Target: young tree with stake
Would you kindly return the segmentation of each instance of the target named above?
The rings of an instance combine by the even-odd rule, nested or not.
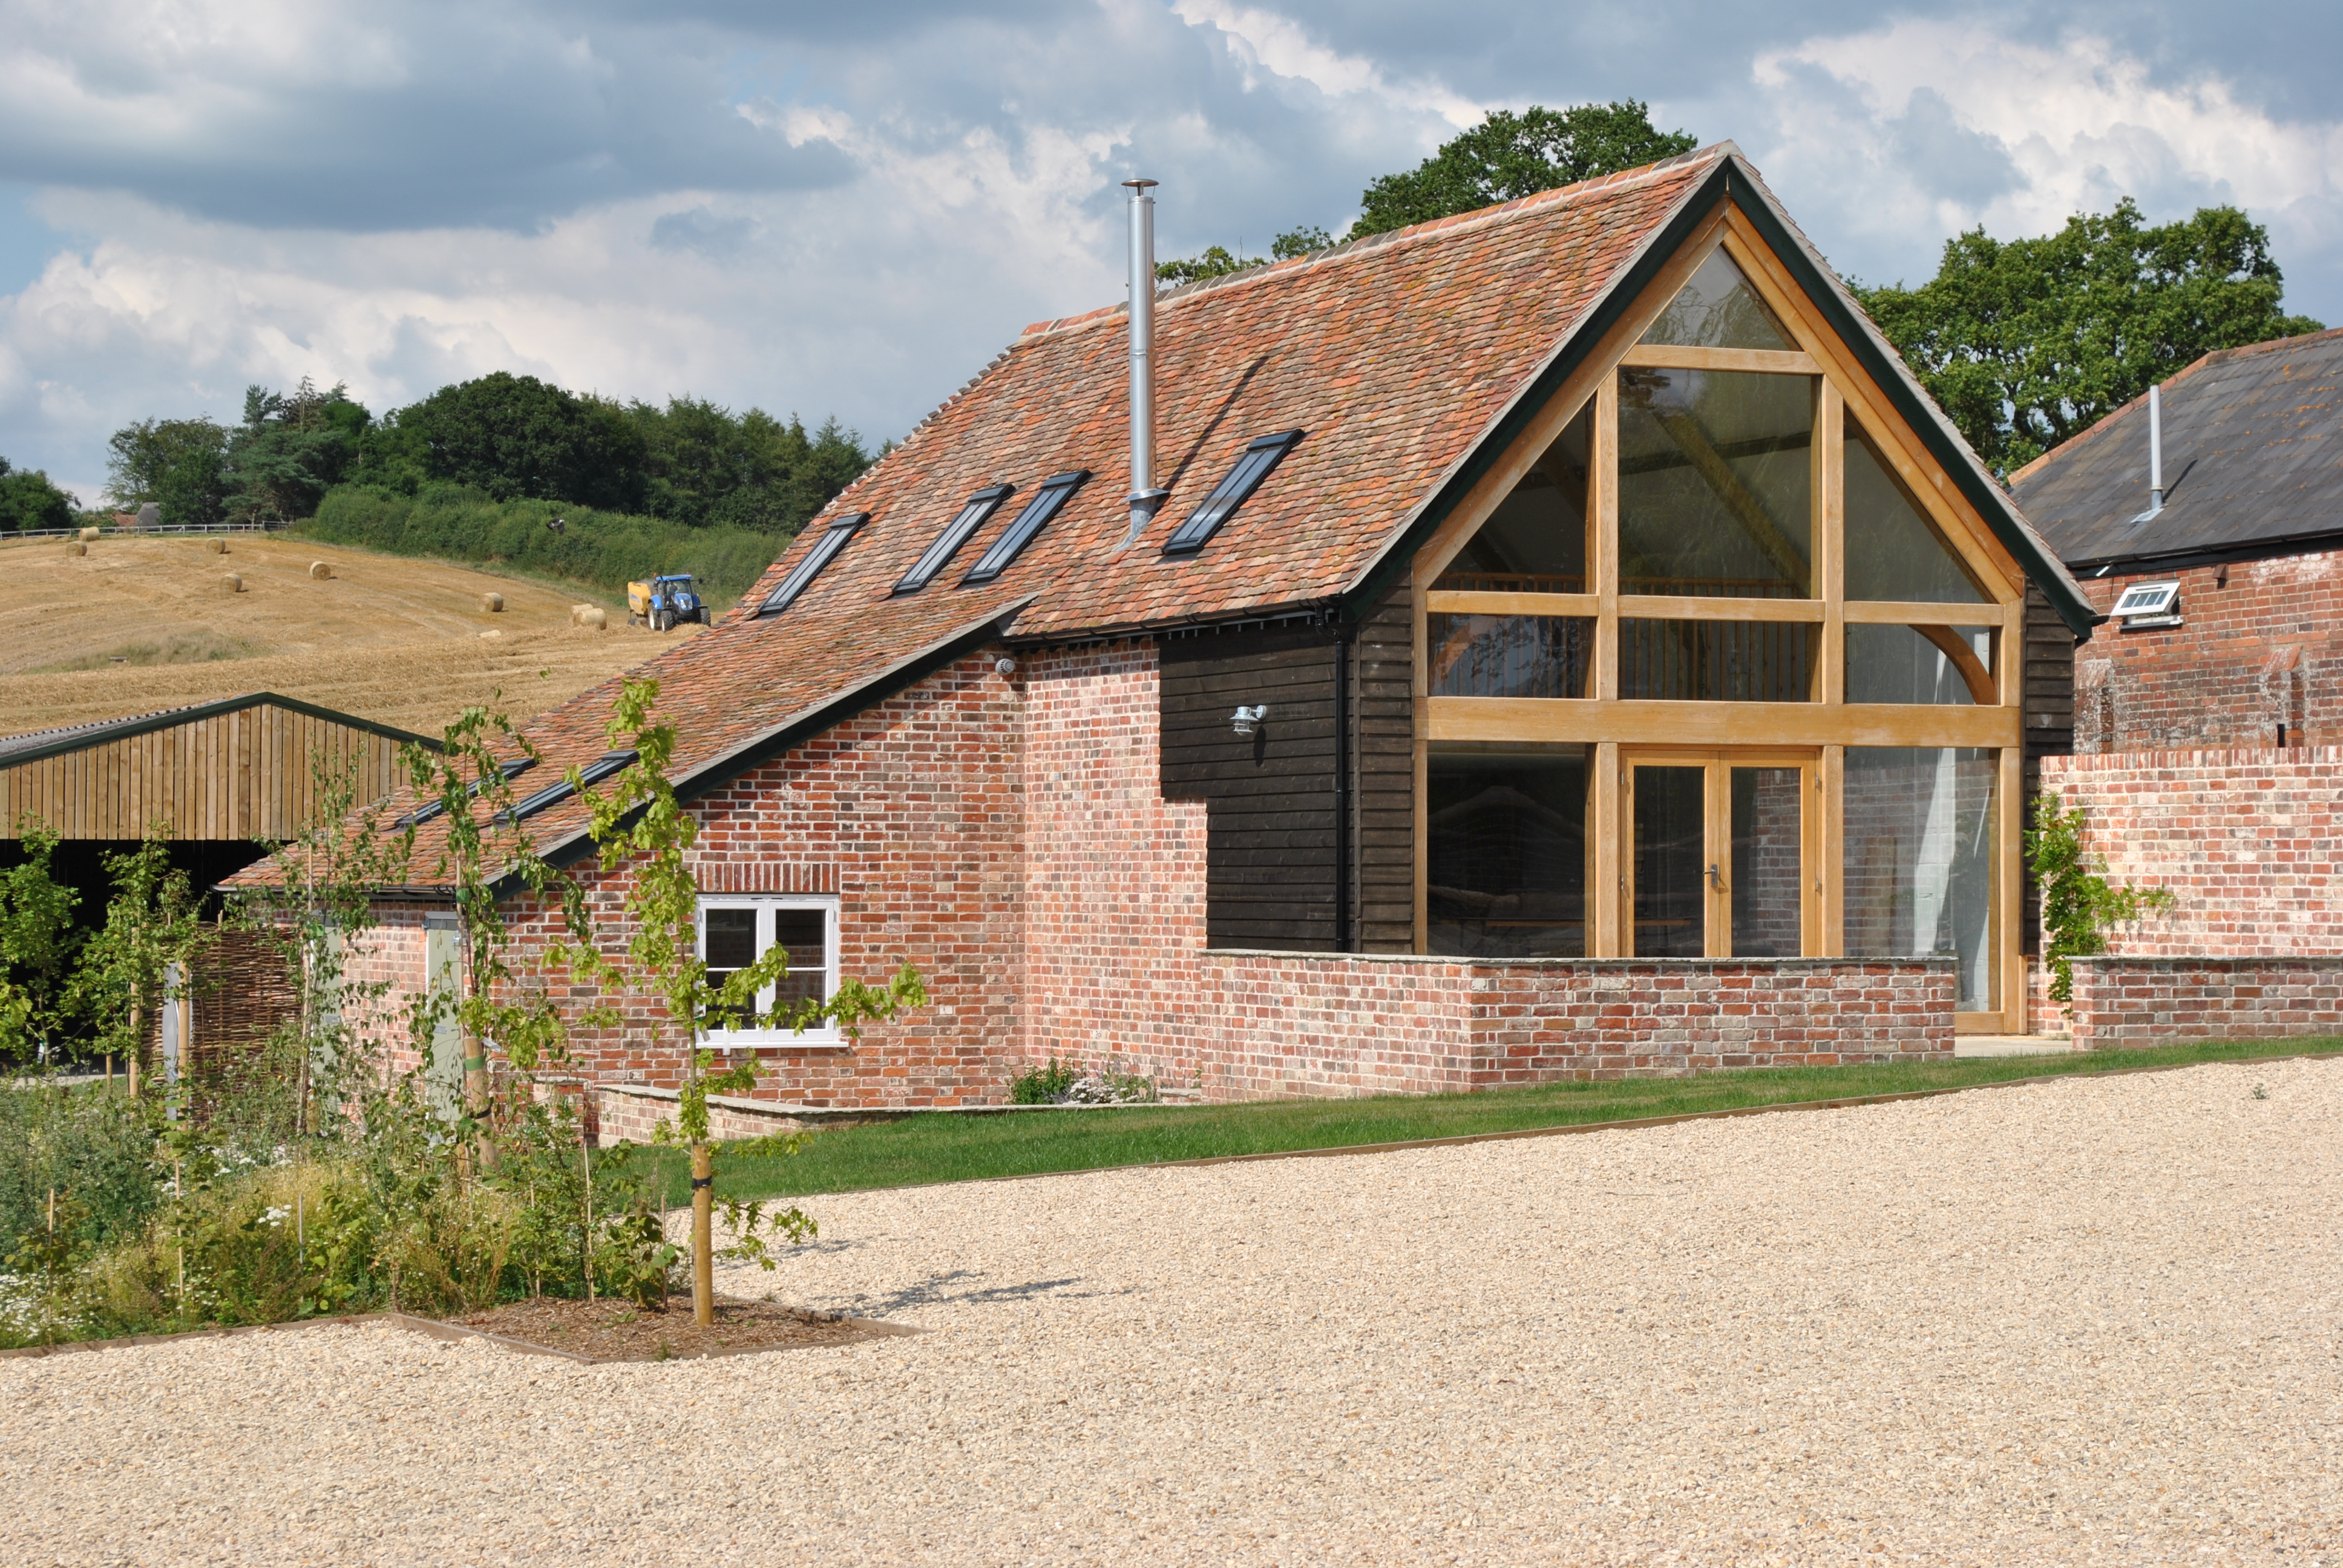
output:
[[[633,928],[623,967],[591,948],[563,956],[575,972],[597,972],[608,983],[638,986],[658,995],[685,1044],[685,1071],[674,1135],[689,1147],[691,1163],[693,1301],[695,1322],[713,1322],[712,1241],[715,1164],[707,1103],[710,1093],[745,1093],[754,1087],[758,1070],[752,1055],[719,1071],[703,1039],[711,1018],[739,1019],[799,1031],[830,1021],[853,1039],[863,1022],[889,1020],[928,1000],[920,977],[908,961],[882,990],[849,977],[830,998],[783,1000],[776,983],[788,969],[789,954],[778,945],[719,985],[710,985],[699,938],[699,886],[687,859],[699,827],[665,777],[676,742],[673,726],[654,719],[659,684],[655,678],[625,678],[608,732],[612,745],[636,753],[607,795],[588,790],[576,768],[567,777],[589,805],[600,866],[607,874],[627,870],[623,898]],[[736,1239],[725,1255],[772,1263],[759,1229],[797,1241],[814,1231],[814,1222],[794,1207],[766,1217],[761,1203],[726,1202],[727,1221]],[[769,1012],[758,1012],[757,995],[772,985],[777,1000]]]

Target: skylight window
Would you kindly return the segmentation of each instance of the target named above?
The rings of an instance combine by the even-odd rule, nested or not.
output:
[[[759,607],[759,617],[779,613],[792,603],[840,549],[854,532],[869,519],[869,513],[848,513],[832,519],[808,553]]]
[[[445,809],[442,800],[433,799],[420,805],[395,820],[394,827],[403,829],[426,823],[442,814]],[[502,779],[508,781],[535,766],[537,759],[529,756],[507,761],[499,765],[498,771]],[[487,785],[488,780],[477,780],[468,787],[468,793],[476,798]]]
[[[1163,554],[1191,554],[1200,549],[1267,477],[1302,437],[1304,432],[1295,429],[1252,439],[1227,476],[1164,544]]]
[[[502,815],[507,823],[515,823],[542,811],[577,793],[566,778],[531,795]],[[625,768],[636,759],[638,753],[629,749],[607,753],[580,771],[583,783],[589,788]]]
[[[974,492],[953,519],[893,588],[896,595],[913,593],[926,586],[1014,490],[1014,486],[997,485]]]
[[[2134,584],[2118,597],[2109,614],[2127,630],[2182,625],[2177,601],[2180,584],[2176,579],[2160,582]]]
[[[963,578],[960,587],[988,582],[998,578],[1062,508],[1066,501],[1091,476],[1089,469],[1058,473],[1046,479],[1031,500]]]
[[[2168,613],[2177,595],[2179,585],[2176,580],[2159,583],[2137,584],[2127,588],[2117,600],[2111,612],[2114,616],[2125,618],[2147,615],[2160,615]]]

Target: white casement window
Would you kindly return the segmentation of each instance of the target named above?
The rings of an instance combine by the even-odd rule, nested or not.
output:
[[[834,896],[708,896],[699,900],[699,955],[709,967],[709,983],[719,986],[731,972],[749,966],[777,945],[788,951],[788,969],[778,983],[759,990],[756,1004],[759,1016],[769,1013],[778,1000],[787,1003],[804,999],[828,1000],[839,985],[839,905]],[[707,1036],[711,1045],[733,1047],[839,1043],[840,1031],[828,1023],[800,1033],[758,1024],[742,1027],[722,1027],[729,1020],[712,1020]]]

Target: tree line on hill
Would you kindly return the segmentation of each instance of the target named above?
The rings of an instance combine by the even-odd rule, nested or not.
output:
[[[290,394],[248,387],[242,422],[231,427],[207,417],[142,420],[117,430],[109,441],[109,496],[126,510],[154,502],[166,525],[310,518],[337,487],[357,486],[390,497],[414,498],[431,487],[455,487],[494,503],[538,499],[643,516],[685,526],[789,536],[874,460],[857,435],[829,419],[810,433],[796,417],[783,421],[756,407],[739,414],[702,398],[674,397],[665,406],[575,394],[530,377],[499,372],[443,388],[377,420],[339,384],[321,391],[306,377]]]
[[[2151,227],[2129,196],[2108,214],[2077,214],[2052,235],[1996,242],[1980,226],[1946,241],[1936,276],[1920,286],[1849,286],[1974,449],[2004,478],[2208,352],[2321,330],[2320,322],[2282,309],[2283,277],[2265,229],[2235,206],[2203,207],[2187,218]],[[1367,186],[1343,242],[1464,213],[1689,152],[1699,145],[1692,134],[1656,129],[1644,102],[1628,99],[1559,109],[1499,110],[1442,146],[1414,169],[1380,176]],[[1276,236],[1268,256],[1248,257],[1220,246],[1158,266],[1159,279],[1173,285],[1226,276],[1336,244],[1324,228],[1304,225]]]

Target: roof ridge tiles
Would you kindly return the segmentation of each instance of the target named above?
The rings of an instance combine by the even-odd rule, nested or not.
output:
[[[1728,139],[1682,155],[1519,197],[1488,206],[1359,237],[1292,257],[1278,259],[1220,276],[1185,283],[1158,294],[1157,306],[1161,308],[1233,288],[1245,287],[1367,253],[1437,236],[1442,238],[1599,193],[1607,196],[1687,168],[1742,156],[1738,145]],[[1019,342],[1092,327],[1127,315],[1127,302],[1027,325]]]

